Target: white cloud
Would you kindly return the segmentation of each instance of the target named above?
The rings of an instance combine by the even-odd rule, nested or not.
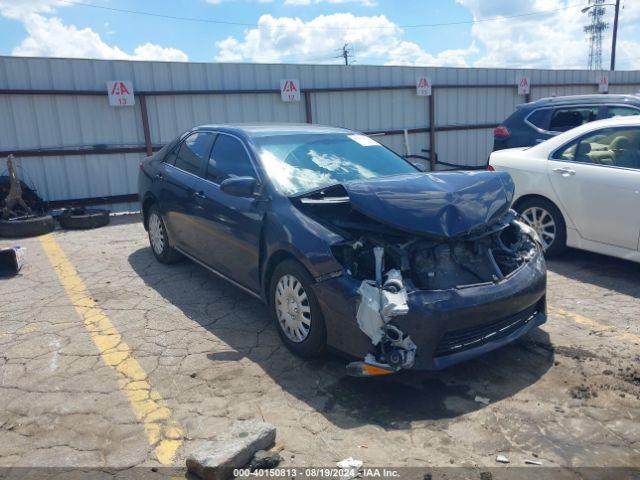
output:
[[[472,38],[481,51],[474,62],[475,66],[519,68],[523,67],[544,68],[587,68],[589,45],[583,29],[588,20],[587,15],[581,12],[581,5],[572,0],[455,0],[469,9],[475,19],[481,19],[519,15],[523,16],[476,23],[471,27]],[[619,35],[619,51],[620,65],[624,64],[624,68],[640,67],[640,57],[636,53],[640,45],[637,41],[621,40]],[[620,33],[625,30],[622,18],[631,29],[638,23],[631,20],[636,16],[640,19],[640,2],[626,0],[630,8],[625,8],[623,16],[621,13]],[[605,37],[603,44],[603,66],[607,68],[610,49],[610,37]],[[612,24],[612,7],[607,7],[606,21]],[[536,11],[546,11],[549,13],[537,15],[524,15]],[[638,38],[637,32],[632,38]]]
[[[468,60],[470,56],[476,54],[478,50],[474,43],[468,49],[451,49],[443,51],[433,55],[423,50],[420,46],[413,42],[402,41],[394,48],[389,51],[389,61],[386,62],[387,65],[425,65],[442,66],[463,67],[468,66]]]
[[[52,13],[55,11],[56,7],[68,5],[69,4],[59,0],[0,0],[0,15],[10,19],[20,20],[27,15],[35,13]]]
[[[360,4],[364,6],[375,6],[378,4],[373,0],[285,0],[283,4],[287,5],[304,6],[314,4],[326,3],[331,4],[336,4],[355,3]]]
[[[258,27],[245,30],[243,38],[229,37],[216,43],[219,50],[216,60],[227,62],[239,62],[243,61],[266,62],[298,61],[320,63],[337,63],[341,61],[338,57],[342,46],[347,42],[360,62],[372,61],[397,64],[446,65],[465,65],[465,55],[469,52],[464,50],[450,50],[434,55],[428,53],[415,43],[402,40],[403,31],[383,15],[375,16],[356,16],[350,13],[337,13],[329,15],[321,15],[307,22],[297,18],[266,15],[261,16],[258,22]]]
[[[103,41],[99,34],[89,28],[79,28],[74,25],[66,25],[60,18],[47,15],[55,12],[56,7],[69,4],[55,0],[38,0],[26,2],[18,0],[0,0],[0,15],[21,22],[27,32],[27,37],[12,51],[12,55],[114,59],[141,60],[188,61],[186,53],[174,48],[166,48],[148,42],[135,48],[133,54],[127,53],[117,46],[110,45]]]
[[[134,49],[134,53],[128,57],[135,60],[153,60],[176,61],[185,62],[183,61],[188,61],[188,57],[186,53],[178,49],[169,47],[162,47],[158,45],[149,42],[138,46]]]

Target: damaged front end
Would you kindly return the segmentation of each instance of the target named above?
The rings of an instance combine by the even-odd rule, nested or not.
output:
[[[454,188],[445,182],[446,176],[425,175],[392,182],[368,182],[364,196],[362,184],[338,185],[298,197],[294,204],[307,215],[341,235],[345,241],[332,245],[333,255],[344,268],[344,273],[359,282],[356,320],[359,328],[370,340],[370,348],[363,360],[349,364],[348,373],[357,377],[386,374],[413,367],[418,347],[407,333],[400,328],[402,317],[410,313],[409,296],[414,292],[428,292],[464,289],[470,286],[498,284],[506,281],[540,254],[541,246],[534,231],[519,221],[515,212],[509,209],[514,192],[510,178],[490,177],[453,177]],[[428,190],[435,182],[436,190]]]
[[[392,269],[387,272],[383,282],[383,267],[384,247],[375,246],[374,250],[376,277],[375,281],[363,280],[358,291],[361,297],[357,312],[357,322],[359,327],[371,340],[374,350],[366,356],[363,362],[352,362],[348,367],[348,373],[355,376],[368,376],[372,374],[372,366],[377,374],[391,373],[402,368],[411,368],[415,360],[416,344],[396,326],[390,323],[393,317],[406,314],[409,310],[407,293],[400,271],[396,269]]]

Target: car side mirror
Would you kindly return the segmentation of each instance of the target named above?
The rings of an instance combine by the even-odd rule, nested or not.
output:
[[[258,183],[256,179],[252,177],[232,177],[224,180],[220,185],[220,190],[229,195],[240,197],[254,197],[256,193],[256,188]]]

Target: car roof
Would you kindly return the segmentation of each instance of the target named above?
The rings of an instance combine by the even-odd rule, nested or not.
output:
[[[353,134],[354,132],[348,129],[337,127],[313,124],[279,123],[237,123],[232,124],[219,124],[201,125],[192,130],[214,130],[222,132],[231,133],[239,136],[253,138],[282,135],[303,134]]]
[[[547,106],[566,105],[599,104],[607,104],[616,103],[640,105],[640,95],[634,94],[594,94],[590,95],[576,95],[568,96],[546,97],[518,106],[529,109]]]

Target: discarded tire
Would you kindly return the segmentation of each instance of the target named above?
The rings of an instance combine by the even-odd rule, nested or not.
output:
[[[110,219],[108,210],[96,209],[82,209],[69,209],[64,211],[61,215],[57,217],[58,221],[63,228],[68,229],[91,229],[101,227],[108,224]]]
[[[54,227],[54,221],[52,216],[48,215],[31,217],[12,220],[0,220],[0,237],[28,237],[42,235],[53,231]]]

